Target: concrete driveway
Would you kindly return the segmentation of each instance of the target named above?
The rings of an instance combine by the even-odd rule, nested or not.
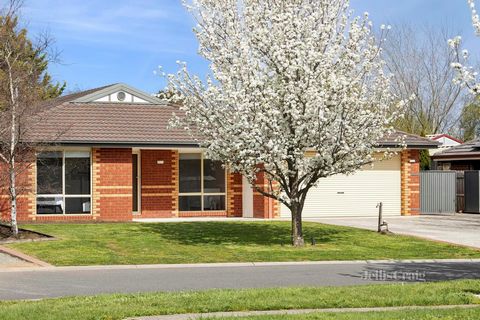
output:
[[[404,216],[400,217],[384,217],[384,221],[388,223],[390,231],[400,234],[410,235],[462,245],[470,246],[480,248],[480,214],[458,214],[449,216],[441,215]],[[335,225],[348,226],[372,230],[376,230],[377,226],[378,218],[327,218],[305,219],[305,221],[312,221]]]
[[[0,270],[7,268],[29,267],[35,266],[33,264],[8,254],[4,253],[0,251]]]

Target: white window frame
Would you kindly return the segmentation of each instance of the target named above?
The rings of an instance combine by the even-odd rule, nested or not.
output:
[[[201,184],[201,192],[196,192],[188,193],[182,192],[181,194],[178,189],[178,202],[181,196],[201,196],[201,210],[196,211],[194,210],[181,211],[179,207],[179,212],[204,212],[227,211],[227,171],[224,167],[225,191],[222,193],[204,193],[204,160],[206,159],[203,152],[183,151],[185,152],[179,152],[179,157],[178,161],[180,162],[180,154],[200,154],[201,168],[200,174]],[[204,196],[224,196],[225,209],[221,210],[204,210]],[[178,166],[178,178],[180,181],[180,166]],[[177,187],[180,188],[180,186]]]
[[[93,186],[93,158],[91,149],[72,150],[68,149],[62,150],[45,150],[41,152],[36,152],[36,159],[35,166],[37,165],[38,155],[43,152],[62,152],[62,194],[38,194],[36,191],[35,206],[35,215],[42,216],[87,216],[93,214],[93,204],[92,200]],[[66,194],[65,189],[65,154],[69,152],[88,152],[90,161],[90,194],[86,195],[74,195]],[[63,213],[53,214],[46,214],[38,213],[36,205],[38,198],[52,198],[54,197],[62,197],[62,209]],[[90,198],[90,212],[86,213],[66,213],[65,206],[67,198]],[[38,190],[38,176],[36,171],[35,174],[35,190]]]

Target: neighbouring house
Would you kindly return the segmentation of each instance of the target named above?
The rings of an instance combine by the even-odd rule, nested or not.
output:
[[[430,156],[431,156],[437,153],[445,150],[459,145],[463,143],[461,140],[451,136],[452,135],[444,134],[433,134],[431,135],[427,135],[427,139],[428,138],[439,143],[439,144],[438,148],[430,149],[429,148],[429,152]]]
[[[437,153],[432,156],[435,166],[439,170],[452,170],[459,171],[476,170],[480,170],[480,140],[476,139],[442,151]]]
[[[42,142],[42,148],[36,151],[36,160],[20,178],[27,191],[19,196],[19,221],[127,221],[144,218],[197,217],[240,217],[273,218],[289,216],[289,212],[275,201],[255,192],[241,175],[228,172],[218,163],[205,158],[200,147],[183,129],[168,129],[169,120],[178,108],[124,84],[116,84],[56,98],[46,103],[41,120],[30,133],[29,140]],[[350,176],[340,175],[324,179],[309,195],[304,211],[304,217],[337,216],[375,216],[377,202],[383,202],[385,215],[419,215],[419,150],[437,147],[438,143],[418,136],[398,132],[378,142],[379,152],[386,149],[399,150],[398,154],[387,160],[380,161]],[[8,220],[9,208],[8,197],[4,190],[0,208],[3,218]],[[398,143],[398,136],[403,136],[407,147],[403,150]],[[267,186],[260,174],[256,185]]]

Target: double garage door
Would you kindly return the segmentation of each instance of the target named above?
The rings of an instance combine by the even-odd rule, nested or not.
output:
[[[373,166],[368,166],[352,175],[338,175],[322,179],[319,183],[317,187],[311,189],[307,197],[302,217],[309,218],[329,217],[336,216],[340,217],[353,216],[367,216],[374,217],[378,216],[378,210],[376,206],[378,202],[383,202],[383,211],[384,215],[400,215],[401,196],[400,158],[398,155],[387,160],[380,161],[376,161]],[[290,213],[289,209],[282,205],[281,210],[281,217],[290,217]]]

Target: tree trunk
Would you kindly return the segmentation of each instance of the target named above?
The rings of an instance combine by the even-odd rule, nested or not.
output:
[[[300,247],[304,246],[304,242],[302,224],[302,214],[303,206],[299,204],[295,204],[289,209],[291,210],[292,220],[291,236],[292,240],[292,245],[296,247]]]
[[[11,230],[14,236],[18,236],[17,213],[17,201],[16,178],[16,157],[15,155],[17,142],[18,142],[16,133],[17,125],[17,118],[16,111],[17,113],[18,93],[18,87],[14,86],[12,71],[12,67],[8,59],[7,60],[8,70],[11,108],[10,113],[11,118],[10,129],[10,141],[9,166],[10,189],[11,211]]]
[[[17,200],[16,181],[15,164],[14,159],[12,159],[12,163],[10,165],[10,189],[11,211],[11,231],[14,236],[18,236],[17,214]]]

